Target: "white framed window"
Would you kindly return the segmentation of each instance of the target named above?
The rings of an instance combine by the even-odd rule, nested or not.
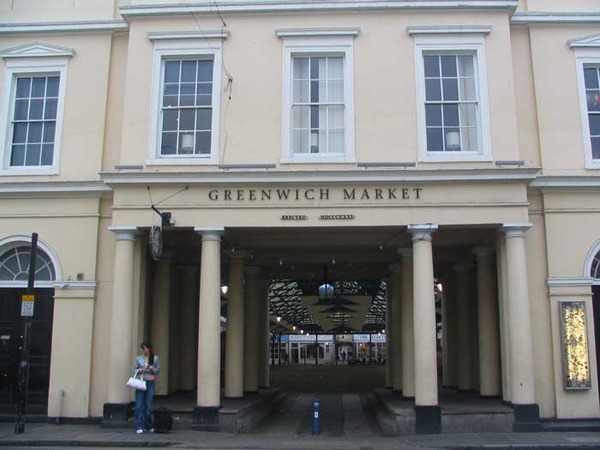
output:
[[[284,53],[283,82],[284,91],[282,113],[282,163],[298,163],[355,162],[354,147],[353,51],[353,39],[358,33],[358,29],[351,29],[280,30],[276,33],[283,39]]]
[[[32,49],[39,49],[41,44],[37,43],[1,52],[6,61],[6,72],[3,96],[2,117],[0,149],[1,159],[0,175],[40,175],[57,174],[59,170],[59,161],[68,60],[63,47],[43,46],[43,51],[31,58]]]
[[[484,36],[480,34],[418,34],[414,34],[417,93],[419,160],[427,162],[458,161],[492,161],[491,151],[487,81],[484,46]]]
[[[221,80],[222,39],[177,39],[155,41],[154,77],[152,102],[153,106],[148,164],[214,164],[218,163]]]
[[[596,169],[600,168],[600,48],[575,48],[577,67],[577,73],[579,88],[581,119],[583,132],[586,168],[591,169]]]

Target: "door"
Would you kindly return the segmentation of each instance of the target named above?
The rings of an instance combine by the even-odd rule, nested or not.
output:
[[[36,298],[31,331],[31,340],[29,361],[30,365],[27,406],[27,414],[46,414],[48,394],[53,311],[54,301],[54,289],[35,289]],[[15,413],[20,338],[22,328],[21,307],[21,296],[26,293],[26,289],[0,289],[0,413]]]

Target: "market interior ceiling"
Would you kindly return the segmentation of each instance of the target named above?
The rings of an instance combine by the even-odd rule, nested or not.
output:
[[[247,254],[246,264],[260,266],[262,276],[272,280],[270,299],[270,311],[273,317],[282,317],[282,323],[289,327],[296,326],[307,331],[350,332],[380,331],[385,328],[385,288],[382,280],[389,272],[389,266],[399,260],[398,248],[411,248],[411,237],[405,226],[391,227],[346,227],[320,228],[227,228],[222,240],[222,282],[227,284],[228,255],[243,252]],[[440,226],[433,236],[435,275],[440,276],[454,264],[473,261],[472,249],[478,247],[494,247],[498,226]],[[172,256],[176,264],[199,264],[201,237],[191,229],[166,228],[164,232],[165,248]],[[318,300],[318,287],[326,281],[335,287],[334,299]]]

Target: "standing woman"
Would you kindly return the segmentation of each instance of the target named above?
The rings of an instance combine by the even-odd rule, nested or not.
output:
[[[139,390],[135,391],[136,404],[135,405],[135,421],[136,433],[143,433],[144,429],[153,432],[152,419],[152,407],[155,388],[155,377],[160,371],[158,356],[154,354],[150,343],[141,343],[140,346],[142,353],[136,357],[135,363],[133,368],[134,376],[140,377],[146,381],[147,391]]]

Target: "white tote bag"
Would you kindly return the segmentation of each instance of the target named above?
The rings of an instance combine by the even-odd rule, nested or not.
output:
[[[127,387],[138,390],[146,391],[147,388],[146,383],[143,379],[139,378],[138,377],[139,371],[137,371],[135,375],[129,378],[129,379],[126,384]]]

